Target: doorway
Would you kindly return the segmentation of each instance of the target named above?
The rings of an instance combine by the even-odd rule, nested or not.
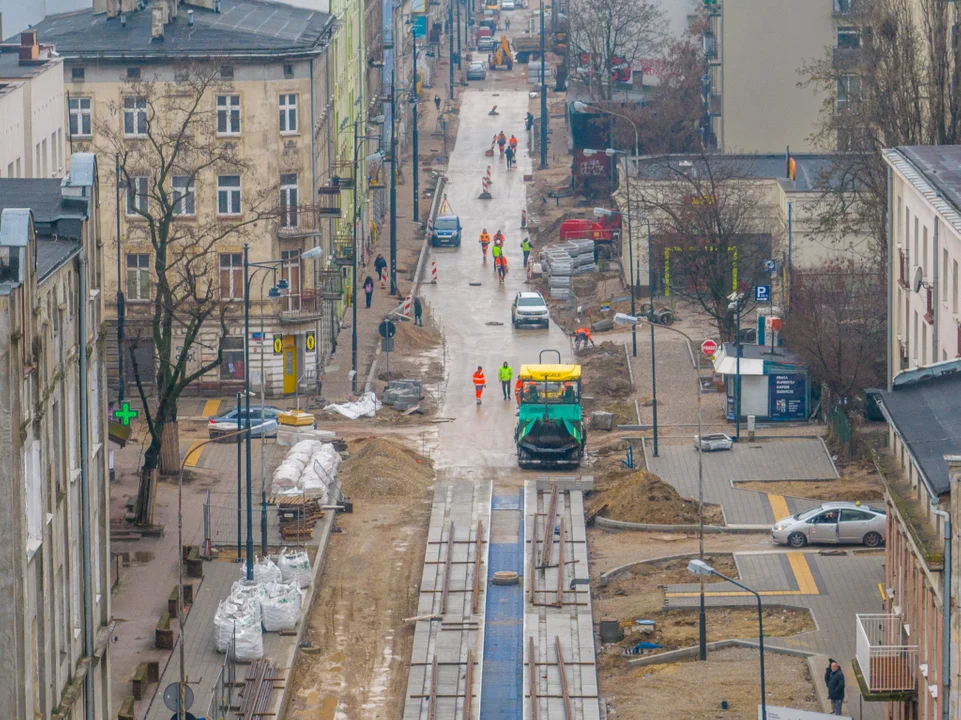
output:
[[[286,334],[283,338],[283,390],[284,394],[291,394],[296,392],[297,382],[297,356],[295,336]]]

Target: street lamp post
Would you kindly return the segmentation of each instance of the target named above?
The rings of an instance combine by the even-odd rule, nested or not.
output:
[[[540,7],[540,87],[540,168],[543,169],[547,168],[547,125],[548,121],[545,72],[546,68],[545,43],[544,1],[540,0]]]
[[[741,347],[741,307],[742,293],[736,290],[728,298],[730,302],[728,309],[735,311],[736,335],[735,341],[736,357],[735,388],[734,409],[736,433],[735,436],[735,442],[740,441],[741,411],[741,378],[740,369]]]
[[[396,277],[397,251],[397,157],[396,124],[395,77],[396,54],[392,53],[390,81],[390,143],[391,171],[389,197],[389,226],[390,282],[390,294],[394,296],[397,292]]]
[[[767,720],[766,695],[763,634],[763,614],[761,598],[759,593],[734,579],[722,574],[702,560],[692,559],[688,565],[689,572],[701,576],[716,576],[754,595],[757,603],[759,630],[760,674],[761,710],[760,720]]]
[[[417,90],[417,57],[416,34],[416,23],[412,27],[413,57],[413,75],[410,93],[410,102],[412,106],[412,119],[413,131],[412,142],[413,164],[412,176],[413,180],[413,222],[419,222],[419,214],[418,197],[419,193],[418,126],[418,118],[417,107],[418,103]]]
[[[449,48],[449,99],[454,100],[454,31],[453,8],[454,0],[448,0],[448,26]]]
[[[245,416],[248,429],[250,424],[250,369],[249,346],[250,333],[249,324],[249,284],[250,280],[248,256],[249,245],[245,242],[243,253],[244,285],[244,363],[245,385]],[[246,522],[247,526],[246,549],[246,579],[252,582],[253,578],[252,482],[251,467],[251,450],[250,433],[246,432],[245,443],[246,481]]]
[[[352,353],[352,365],[351,388],[353,394],[357,392],[358,355],[357,304],[356,292],[357,288],[357,226],[358,222],[357,199],[357,186],[359,182],[357,169],[358,163],[358,123],[355,119],[353,137],[353,164],[352,171],[353,175],[352,192],[352,248],[351,296],[352,314],[351,341]]]
[[[696,363],[697,421],[697,435],[700,440],[702,434],[702,393],[700,375],[700,353],[694,348],[695,344],[689,335],[679,329],[669,326],[663,325],[659,328],[682,335],[688,343],[691,354],[697,358]],[[703,561],[704,551],[703,472],[702,453],[698,446],[697,469],[698,482],[699,536],[699,559]],[[703,579],[700,584],[699,621],[699,660],[706,660],[706,619],[704,585]],[[647,322],[650,326],[653,337],[655,325],[652,318],[642,319],[635,316],[628,317],[618,313],[613,320],[617,324],[628,323],[636,327],[639,322]]]

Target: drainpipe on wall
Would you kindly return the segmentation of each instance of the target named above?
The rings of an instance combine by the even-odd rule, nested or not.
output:
[[[939,271],[939,219],[935,216],[933,227],[933,249],[932,266],[933,270],[932,285],[932,339],[933,343],[932,360],[935,363],[940,362],[939,329],[940,312],[939,307],[940,300],[939,293],[940,272]],[[943,273],[947,269],[940,269]]]
[[[887,276],[889,285],[887,294],[886,351],[887,370],[886,389],[890,392],[893,387],[894,365],[892,358],[894,353],[893,343],[894,339],[893,325],[894,321],[893,292],[890,286],[891,280],[894,276],[894,261],[893,256],[895,247],[894,218],[892,213],[888,211],[885,225],[887,229]],[[887,207],[891,207],[893,200],[893,171],[890,165],[887,169],[888,202]]]
[[[87,327],[86,316],[88,304],[86,275],[87,271],[87,263],[84,251],[80,251],[78,293],[79,297],[78,316],[79,349],[78,360],[79,380],[78,384],[79,404],[79,436],[81,496],[80,519],[81,524],[84,622],[84,656],[93,661],[94,649],[93,626],[93,595],[91,586],[90,507],[88,454],[88,410],[89,406],[87,372]],[[85,720],[94,720],[95,712],[95,692],[93,667],[90,667],[84,680],[85,692]]]
[[[943,596],[942,603],[943,609],[942,632],[942,667],[941,671],[942,695],[942,720],[950,720],[950,687],[951,599],[951,518],[950,513],[936,507],[937,499],[932,499],[932,512],[942,518],[944,523],[944,549]],[[961,471],[961,457],[946,456],[950,468]]]

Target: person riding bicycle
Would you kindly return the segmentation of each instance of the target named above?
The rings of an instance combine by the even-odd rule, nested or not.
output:
[[[480,234],[479,241],[482,247],[482,253],[485,260],[487,256],[488,248],[491,242],[491,237],[485,227]]]
[[[497,142],[501,156],[503,156],[505,151],[505,147],[507,143],[507,139],[502,129],[497,138]]]

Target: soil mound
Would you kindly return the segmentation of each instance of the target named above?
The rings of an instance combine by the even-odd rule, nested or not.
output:
[[[626,355],[623,346],[610,341],[606,341],[583,353],[579,359],[585,380],[585,394],[598,397],[621,399],[631,394],[632,390]]]
[[[695,499],[681,497],[673,487],[647,471],[639,471],[616,480],[605,490],[594,493],[591,504],[591,511],[606,506],[601,515],[610,519],[628,522],[655,524],[696,524],[698,520],[698,504]],[[705,505],[705,524],[723,524],[719,507]]]
[[[433,465],[431,461],[393,441],[381,438],[370,438],[348,443],[350,457],[339,466],[339,479],[345,495],[350,498],[364,500],[378,500],[420,497],[434,479]]]

